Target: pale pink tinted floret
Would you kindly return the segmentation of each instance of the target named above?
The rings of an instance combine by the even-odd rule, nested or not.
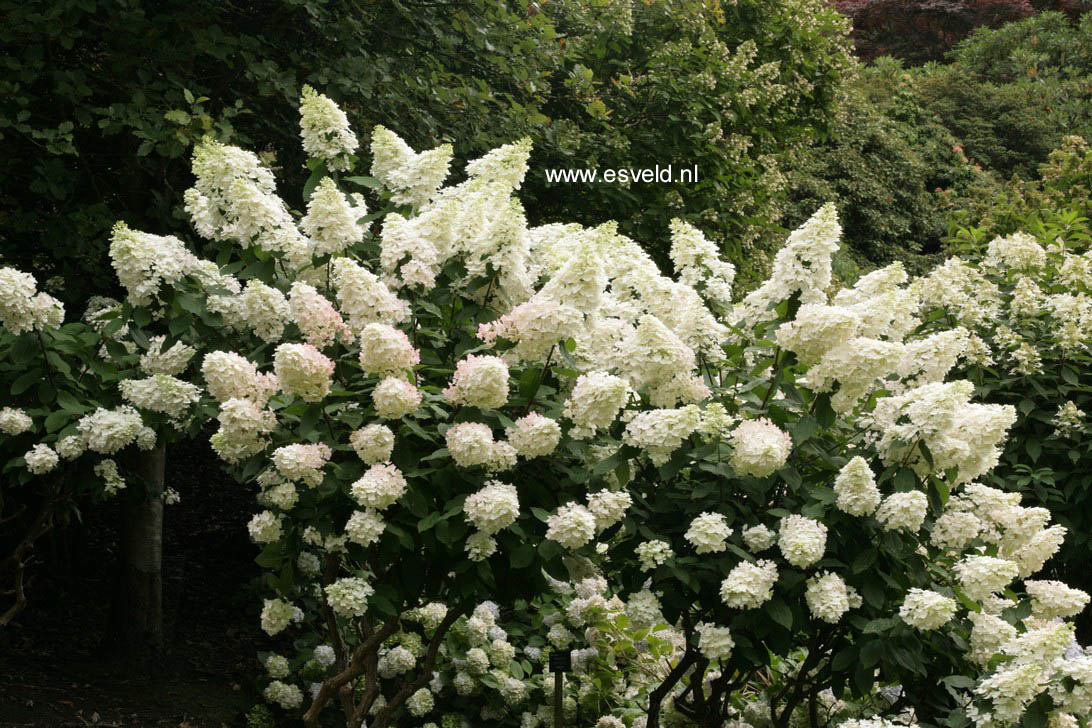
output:
[[[323,478],[322,469],[328,461],[331,455],[331,449],[325,443],[314,443],[312,444],[293,444],[281,447],[273,452],[272,459],[277,470],[287,481],[301,481],[309,486],[314,487],[320,484]]]
[[[347,344],[355,338],[332,304],[313,287],[305,283],[297,282],[292,285],[289,296],[289,306],[292,319],[296,324],[306,342],[318,348],[324,348],[338,339]]]
[[[315,402],[320,401],[329,391],[332,375],[335,367],[334,362],[325,356],[313,346],[309,344],[282,344],[275,350],[274,367],[281,390],[287,394],[296,394],[306,401]]]
[[[219,401],[224,402],[232,398],[249,399],[263,405],[278,388],[277,377],[272,373],[259,374],[255,363],[234,352],[214,351],[205,356],[202,366],[208,392]]]

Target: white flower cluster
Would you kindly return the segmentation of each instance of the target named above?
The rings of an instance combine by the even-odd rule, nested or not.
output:
[[[789,563],[800,568],[805,568],[819,561],[823,556],[826,548],[827,528],[824,524],[801,515],[794,514],[780,520],[778,544],[782,554]]]
[[[670,226],[672,241],[670,256],[681,282],[699,291],[708,302],[719,310],[727,310],[731,304],[732,283],[737,272],[732,264],[722,260],[717,246],[706,238],[698,229],[679,219],[673,219]]]
[[[144,427],[139,413],[130,406],[124,405],[113,410],[98,408],[94,413],[82,417],[77,423],[77,430],[87,445],[87,449],[100,454],[114,454],[135,441]]]
[[[161,374],[171,376],[179,376],[187,367],[189,362],[196,353],[196,349],[178,341],[166,350],[162,348],[167,337],[157,336],[150,339],[147,351],[141,356],[140,367],[143,372],[150,375]]]
[[[357,577],[344,577],[326,587],[326,601],[337,614],[346,617],[356,617],[361,616],[366,612],[368,599],[373,595],[374,589],[365,579]]]
[[[777,542],[777,533],[768,527],[760,524],[743,530],[741,535],[748,548],[755,552],[760,552],[770,548]]]
[[[697,624],[696,630],[699,634],[699,642],[698,646],[703,656],[713,662],[730,657],[735,644],[730,632],[729,628],[706,623]]]
[[[982,263],[986,267],[1002,271],[1019,270],[1042,267],[1046,262],[1046,252],[1033,237],[1025,233],[1018,232],[1008,236],[995,238],[988,245],[986,255]]]
[[[224,403],[231,399],[244,399],[251,400],[262,406],[278,388],[276,377],[273,373],[260,374],[255,363],[234,352],[216,351],[206,354],[202,363],[202,370],[209,393],[220,402]]]
[[[264,511],[252,517],[247,526],[251,539],[257,544],[266,544],[278,541],[283,536],[283,516],[275,514],[270,511]]]
[[[112,459],[103,459],[93,467],[93,471],[95,475],[103,480],[104,486],[104,493],[108,496],[114,495],[119,491],[125,488],[126,484],[119,471],[117,463]]]
[[[392,200],[398,204],[407,204],[420,208],[432,199],[448,174],[453,152],[452,146],[448,144],[417,154],[399,137],[381,125],[377,125],[372,132],[371,150],[373,157],[371,174],[384,183],[385,187],[393,191]]]
[[[957,605],[955,601],[936,592],[917,588],[913,588],[908,591],[903,604],[900,609],[899,616],[908,624],[918,629],[926,631],[938,629],[949,622],[955,614]]]
[[[515,450],[518,455],[525,458],[543,457],[553,452],[561,440],[561,429],[559,424],[554,420],[537,413],[532,412],[514,421],[505,431],[508,442]]]
[[[724,516],[718,513],[704,512],[692,520],[690,525],[684,536],[695,548],[695,552],[699,554],[710,553],[717,553],[725,550],[727,538],[731,535],[732,529],[727,526]]]
[[[313,242],[315,255],[337,254],[364,240],[365,228],[357,222],[368,214],[363,196],[355,194],[351,203],[342,193],[332,177],[324,177],[315,188],[307,204],[307,213],[300,221],[300,227]]]
[[[995,593],[1003,591],[1018,575],[1018,567],[1013,561],[987,556],[967,556],[953,567],[959,579],[961,588],[968,597],[977,600],[985,600]]]
[[[743,420],[730,435],[730,443],[733,449],[730,458],[731,465],[736,472],[743,476],[765,477],[777,471],[786,463],[792,448],[792,438],[767,419]]]
[[[350,443],[359,458],[369,465],[373,465],[390,460],[395,441],[394,434],[389,427],[379,424],[372,424],[354,431],[350,436]]]
[[[893,493],[884,499],[875,513],[876,518],[886,530],[916,533],[921,527],[927,514],[928,506],[928,499],[924,492],[914,491]]]
[[[11,267],[0,267],[0,326],[15,335],[28,331],[60,327],[64,317],[64,308],[60,301],[46,293],[37,291],[37,282],[34,276]]]
[[[629,493],[623,490],[616,491],[602,490],[587,495],[587,508],[595,517],[597,531],[602,531],[614,525],[620,521],[632,504],[632,498]]]
[[[303,444],[299,443],[289,444],[273,451],[271,458],[278,474],[290,482],[301,482],[310,487],[315,487],[321,484],[324,477],[322,470],[330,458],[332,453],[330,447],[324,443]]]
[[[287,684],[279,680],[272,680],[263,692],[263,697],[270,702],[275,703],[285,710],[293,710],[299,708],[303,702],[303,694],[301,690],[298,686],[291,684]]]
[[[761,560],[754,563],[742,562],[734,567],[723,581],[720,588],[720,596],[726,606],[737,609],[751,609],[758,608],[772,597],[774,585],[778,577],[778,569],[772,561]]]
[[[218,430],[210,439],[210,443],[219,456],[230,464],[263,451],[269,443],[267,437],[276,426],[276,415],[272,410],[264,408],[264,403],[244,398],[231,398],[222,402],[217,418],[220,425]]]
[[[644,449],[653,465],[659,466],[667,462],[673,452],[681,446],[684,440],[697,430],[701,423],[701,411],[695,404],[678,409],[654,409],[641,412],[630,420],[623,434],[623,441],[627,444]]]
[[[879,435],[876,446],[886,464],[907,463],[921,474],[944,471],[953,467],[958,469],[957,482],[968,482],[989,471],[999,460],[999,446],[1016,417],[1015,407],[1007,405],[986,405],[969,402],[975,386],[969,381],[960,380],[955,382],[926,384],[899,395],[881,398],[877,403],[872,416],[872,427]],[[925,444],[932,456],[932,465],[918,447],[919,443]]]
[[[468,521],[472,523],[479,532],[490,536],[514,523],[519,514],[519,502],[517,490],[514,486],[495,481],[489,481],[480,489],[466,498],[463,509]]]
[[[372,399],[376,414],[379,418],[389,420],[398,420],[416,411],[422,402],[423,395],[414,385],[404,379],[389,376],[382,379],[372,392]]]
[[[53,470],[59,464],[59,456],[54,450],[44,443],[40,443],[24,454],[24,459],[28,471],[36,475],[44,474]]]
[[[420,718],[428,713],[433,709],[435,702],[432,692],[427,688],[420,688],[411,695],[406,701],[406,705],[407,709],[412,716]]]
[[[396,297],[378,277],[351,259],[339,256],[332,261],[332,281],[341,311],[348,319],[351,330],[358,331],[373,323],[392,325],[405,321],[409,314],[409,308],[406,302]]]
[[[812,616],[818,619],[832,624],[838,622],[842,615],[850,609],[861,606],[861,600],[856,590],[846,584],[839,575],[828,572],[823,572],[808,579],[805,598]]]
[[[787,299],[799,292],[801,305],[825,301],[825,292],[831,283],[831,258],[838,247],[841,231],[834,204],[826,204],[802,226],[791,234],[785,245],[776,254],[769,279],[760,287],[746,296],[737,308],[735,318],[757,322],[771,319],[771,306]]]
[[[489,472],[502,472],[511,468],[516,464],[517,455],[515,449],[507,442],[494,440],[492,431],[488,425],[472,422],[463,422],[451,426],[445,434],[445,443],[452,458],[459,467],[467,468],[480,466]]]
[[[941,537],[935,537],[934,541],[957,553],[975,538],[997,547],[997,557],[1015,562],[1020,577],[1024,579],[1040,570],[1044,564],[1058,549],[1064,540],[1066,529],[1059,525],[1049,525],[1050,515],[1046,509],[1020,506],[1020,493],[1006,492],[973,483],[964,487],[959,494],[949,498],[944,511],[938,519],[938,525],[943,526]]]
[[[572,392],[564,407],[564,415],[574,423],[570,435],[575,439],[581,439],[593,436],[597,430],[608,428],[625,405],[629,394],[629,387],[624,379],[602,372],[592,372],[579,376]]]
[[[290,672],[290,663],[286,657],[276,654],[271,654],[264,660],[264,665],[268,674],[275,679],[281,679],[287,677]]]
[[[854,516],[868,516],[875,512],[881,501],[881,494],[876,484],[874,475],[868,463],[861,456],[855,456],[839,471],[833,487],[837,496],[836,505],[841,511]]]
[[[1086,413],[1081,410],[1071,401],[1067,400],[1058,410],[1051,421],[1055,428],[1055,434],[1060,438],[1069,438],[1085,429]]]
[[[280,344],[275,351],[274,368],[280,389],[285,393],[296,395],[309,402],[320,402],[328,393],[331,385],[331,379],[335,366],[333,362],[310,344]]]
[[[1071,617],[1081,613],[1090,600],[1089,594],[1081,590],[1072,588],[1062,582],[1054,580],[1036,580],[1024,579],[1025,592],[1032,598],[1032,613],[1036,618],[1046,620]]]
[[[21,409],[6,407],[0,408],[0,431],[8,435],[13,436],[21,434],[30,430],[33,426],[33,420]]]
[[[450,386],[443,391],[444,398],[452,403],[485,409],[494,409],[503,407],[508,400],[509,388],[509,374],[508,367],[502,359],[494,356],[480,356],[472,354],[458,363]]]
[[[596,531],[596,516],[587,508],[577,503],[568,503],[558,508],[557,512],[549,517],[547,521],[547,529],[546,538],[557,542],[567,549],[576,550],[588,543],[594,538]]]
[[[666,541],[658,540],[645,541],[636,547],[635,552],[638,558],[643,571],[650,571],[661,565],[674,556],[674,552]]]
[[[200,398],[201,389],[197,386],[166,374],[157,374],[144,379],[127,379],[119,382],[119,389],[123,398],[140,409],[161,413],[176,423],[181,423],[186,413]]]
[[[310,156],[321,159],[333,170],[348,170],[351,163],[351,156],[359,146],[358,140],[351,130],[347,116],[334,102],[308,85],[304,85],[301,91],[300,114],[300,128],[304,151]]]
[[[417,365],[419,361],[419,353],[413,346],[405,333],[389,325],[380,323],[369,323],[359,332],[360,346],[359,359],[361,367],[364,372],[383,376],[401,374]]]
[[[386,526],[382,516],[373,509],[368,508],[363,511],[355,511],[347,521],[344,530],[349,541],[365,547],[377,542],[385,530]]]
[[[288,300],[290,318],[298,327],[306,343],[318,349],[324,348],[337,340],[347,343],[352,342],[355,337],[331,302],[318,292],[313,286],[297,281],[291,285]]]
[[[298,270],[311,261],[312,244],[300,231],[286,205],[277,195],[274,176],[253,153],[206,138],[193,147],[192,170],[196,179],[194,186],[184,193],[185,208],[199,234],[212,240],[231,241],[245,248],[256,246],[280,254],[284,263],[292,270]],[[204,271],[206,278],[228,289],[233,287],[213,269]]]
[[[126,290],[129,302],[136,306],[148,306],[157,297],[161,286],[176,284],[189,274],[199,275],[207,267],[199,259],[186,249],[182,241],[172,236],[159,236],[133,230],[123,222],[117,222],[112,231],[109,253],[118,280]]]
[[[353,483],[350,488],[351,495],[358,504],[364,507],[380,510],[384,510],[399,500],[407,488],[407,483],[401,471],[391,463],[381,463],[369,467],[362,477]]]
[[[264,601],[260,618],[263,631],[272,636],[277,634],[287,628],[290,623],[302,621],[303,616],[302,611],[290,603],[279,599],[268,599]]]

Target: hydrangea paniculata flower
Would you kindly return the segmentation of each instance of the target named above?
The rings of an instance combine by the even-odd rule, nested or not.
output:
[[[350,157],[357,150],[359,143],[352,131],[347,117],[337,104],[308,85],[304,85],[301,91],[300,114],[300,130],[304,151],[310,156],[324,160],[331,170],[348,170],[351,163]]]
[[[566,548],[572,550],[578,549],[591,541],[596,533],[596,520],[594,514],[582,505],[571,503],[560,506],[557,512],[548,518],[546,538],[557,542]]]
[[[726,550],[726,539],[732,534],[732,529],[728,527],[723,515],[716,513],[705,512],[693,519],[685,535],[686,540],[694,545],[696,553],[700,554],[709,553],[716,553]]]
[[[733,469],[739,474],[757,477],[765,477],[775,472],[783,466],[791,453],[792,445],[791,437],[767,419],[763,418],[755,420],[744,420],[731,432],[730,441],[733,449],[730,458]]]
[[[450,386],[443,390],[444,397],[450,402],[484,409],[493,409],[503,407],[508,400],[509,380],[509,371],[504,361],[494,356],[480,356],[471,354],[457,364]]]
[[[331,384],[331,377],[335,368],[334,362],[310,344],[282,344],[277,347],[274,357],[274,369],[281,391],[301,397],[304,401],[313,402],[321,401],[329,392]]]

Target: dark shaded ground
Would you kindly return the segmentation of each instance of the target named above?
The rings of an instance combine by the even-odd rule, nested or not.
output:
[[[8,628],[0,631],[0,726],[164,726],[195,728],[244,725],[243,713],[255,702],[253,677],[259,668],[255,655],[263,641],[257,616],[260,602],[250,585],[260,571],[253,561],[256,551],[248,539],[245,525],[253,509],[252,491],[223,475],[204,441],[169,447],[166,483],[181,492],[182,502],[166,508],[164,546],[164,605],[167,651],[152,665],[138,666],[111,659],[105,639],[114,571],[119,510],[115,503],[86,508],[82,527],[42,539],[26,611]]]

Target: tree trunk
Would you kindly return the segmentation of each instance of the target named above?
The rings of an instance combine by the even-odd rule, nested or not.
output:
[[[145,661],[163,649],[162,578],[163,497],[165,474],[165,445],[157,444],[152,450],[135,453],[131,461],[132,472],[139,484],[133,483],[133,490],[142,489],[144,494],[123,492],[117,589],[115,595],[111,629],[113,646],[122,656]]]

